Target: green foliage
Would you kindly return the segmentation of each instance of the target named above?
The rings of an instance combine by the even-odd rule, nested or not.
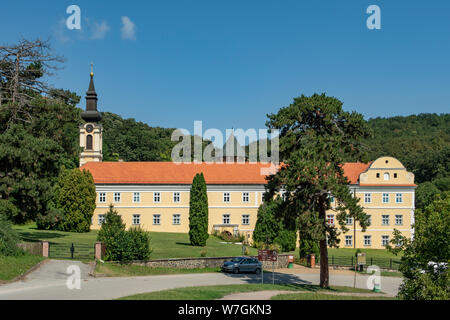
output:
[[[427,181],[418,185],[416,189],[415,198],[415,205],[416,209],[418,209],[422,210],[433,202],[435,198],[440,192],[440,190],[431,182]]]
[[[189,236],[191,245],[196,246],[205,246],[207,240],[209,236],[208,231],[208,200],[207,196],[206,183],[204,178],[203,173],[195,175],[191,188],[190,193],[189,222]]]
[[[97,241],[104,243],[106,248],[104,259],[108,261],[119,261],[123,262],[137,260],[149,260],[152,251],[151,246],[151,239],[150,234],[139,227],[130,228],[127,232],[121,217],[111,204],[108,211],[105,215],[105,219],[97,236]]]
[[[96,192],[93,178],[90,172],[85,170],[80,170],[76,168],[69,170],[63,170],[58,180],[58,187],[55,195],[56,203],[56,207],[61,210],[64,216],[58,227],[60,231],[81,232],[88,232],[90,229],[91,221],[96,204]]]
[[[386,118],[377,118],[368,120],[368,124],[372,129],[374,133],[372,137],[363,138],[364,143],[368,149],[370,159],[375,159],[381,156],[389,155],[398,159],[410,170],[415,174],[415,179],[417,183],[434,180],[438,178],[448,177],[450,170],[450,128],[448,124],[450,123],[450,114],[424,114]],[[353,158],[348,158],[351,160],[357,160]]]
[[[56,208],[52,207],[49,207],[47,214],[45,215],[38,214],[36,221],[37,228],[41,230],[59,230],[64,219],[64,214],[61,209]]]
[[[0,215],[0,255],[8,256],[15,255],[21,251],[17,246],[19,239],[18,233],[14,231],[11,224],[4,215]]]
[[[20,214],[19,210],[12,202],[12,201],[5,199],[0,199],[0,216],[2,216],[11,221],[13,221],[17,219],[16,217]]]
[[[450,296],[450,280],[449,271],[441,268],[434,270],[434,267],[429,265],[429,262],[440,263],[450,263],[450,193],[448,192],[440,196],[424,209],[424,211],[418,210],[417,212],[418,218],[415,225],[415,235],[413,241],[405,237],[397,230],[394,230],[394,235],[389,250],[395,253],[402,251],[403,253],[399,270],[402,272],[405,279],[399,290],[399,298],[411,300],[434,299],[442,299],[447,300]]]
[[[318,242],[310,239],[306,239],[305,237],[300,234],[299,249],[299,256],[302,260],[302,258],[306,258],[308,255],[313,254],[318,258],[320,257],[320,252]]]
[[[253,235],[253,240],[257,243],[278,244],[283,252],[295,250],[297,237],[295,228],[290,228],[281,215],[282,213],[282,201],[278,195],[276,199],[269,198],[258,208],[257,219]]]
[[[10,217],[16,223],[23,223],[29,220],[35,219],[38,214],[45,215],[47,211],[47,202],[50,196],[52,184],[59,172],[61,160],[62,149],[57,143],[46,137],[37,137],[29,133],[27,129],[21,125],[12,125],[8,130],[0,135],[0,199],[9,199],[20,212],[14,211],[14,215]]]

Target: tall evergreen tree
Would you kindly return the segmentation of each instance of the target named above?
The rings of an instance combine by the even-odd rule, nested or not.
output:
[[[209,236],[208,231],[208,203],[206,183],[202,172],[201,174],[196,174],[193,180],[190,192],[189,224],[189,236],[191,245],[198,246],[205,246],[207,240]]]
[[[367,160],[364,156],[361,139],[369,136],[370,131],[362,115],[355,112],[349,113],[342,110],[342,102],[335,98],[324,95],[315,94],[310,97],[302,96],[294,99],[292,105],[280,109],[278,113],[268,115],[267,126],[271,129],[280,129],[280,158],[284,162],[277,173],[268,177],[269,194],[273,194],[283,188],[286,192],[284,199],[285,203],[285,214],[289,217],[298,217],[301,231],[307,233],[310,239],[319,241],[320,249],[320,287],[329,287],[327,238],[330,246],[338,246],[338,230],[335,226],[327,224],[326,217],[326,211],[331,209],[329,194],[333,195],[339,205],[335,208],[340,226],[344,232],[348,230],[345,226],[345,219],[350,216],[360,223],[364,231],[368,223],[368,218],[358,203],[359,199],[353,197],[348,186],[348,180],[344,175],[342,165],[348,157],[360,161]]]

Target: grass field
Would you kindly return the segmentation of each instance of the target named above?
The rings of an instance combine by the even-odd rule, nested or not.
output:
[[[6,281],[11,280],[25,273],[31,268],[46,258],[40,256],[27,254],[22,255],[12,256],[0,256],[0,280]]]
[[[255,291],[270,290],[304,291],[313,292],[349,292],[370,293],[371,291],[363,289],[344,287],[332,287],[329,289],[323,289],[315,285],[300,285],[288,284],[284,285],[258,284],[243,284],[241,285],[229,285],[207,286],[190,287],[167,290],[134,295],[120,298],[122,300],[210,300],[222,298],[226,295],[234,293]]]
[[[142,266],[134,265],[103,263],[97,263],[95,271],[99,275],[111,277],[118,277],[154,275],[176,274],[189,273],[201,273],[220,272],[220,268],[206,268],[190,269],[168,268],[158,268]]]
[[[219,239],[211,235],[210,236],[205,247],[195,247],[190,245],[188,234],[175,233],[151,232],[153,252],[150,259],[176,258],[189,257],[200,257],[202,251],[206,250],[206,257],[235,256],[242,255],[242,246],[234,244],[225,244]],[[24,241],[39,241],[46,240],[51,243],[60,244],[85,244],[93,246],[96,240],[98,231],[94,230],[87,233],[77,233],[47,230],[38,230],[35,224],[28,224],[20,226],[14,226]],[[368,259],[371,257],[377,259],[401,259],[384,249],[362,249],[361,251],[366,253]],[[333,256],[337,259],[350,258],[355,255],[356,249],[346,248],[329,248],[330,263]],[[253,248],[249,248],[251,255],[257,255],[257,249]],[[298,256],[298,249],[294,252],[289,253]]]

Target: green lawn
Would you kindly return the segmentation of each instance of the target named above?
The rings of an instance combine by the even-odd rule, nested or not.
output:
[[[240,284],[238,285],[225,285],[209,286],[187,287],[140,294],[119,298],[122,300],[210,300],[222,298],[226,295],[234,293],[255,291],[270,290],[304,291],[315,292],[319,292],[323,291],[330,292],[355,292],[370,293],[370,290],[346,287],[332,287],[329,289],[323,289],[315,285],[303,285],[287,284],[283,285],[259,284]]]
[[[22,254],[24,255],[10,256],[0,256],[0,279],[5,281],[14,279],[14,278],[23,274],[31,268],[46,258],[40,256],[28,254]]]
[[[220,272],[220,268],[205,268],[189,269],[150,267],[136,265],[124,264],[101,263],[97,263],[95,271],[97,274],[110,277],[126,277],[152,275],[178,274],[183,273],[199,273]]]
[[[195,247],[190,245],[188,234],[178,233],[151,232],[153,252],[150,259],[176,258],[189,257],[200,257],[202,251],[206,250],[206,257],[236,256],[242,255],[242,246],[234,244],[225,244],[219,239],[211,235],[210,236],[205,247]],[[34,223],[20,226],[14,226],[24,241],[39,241],[46,240],[51,243],[60,244],[71,244],[69,243],[94,245],[98,231],[94,230],[87,233],[78,233],[47,230],[38,230]],[[249,248],[251,255],[257,255],[257,249]]]
[[[290,294],[283,294],[277,295],[271,298],[271,300],[396,300],[398,299],[393,297],[377,296],[371,297],[349,296],[331,295],[327,294],[315,293],[294,293]]]
[[[211,235],[207,241],[206,247],[194,247],[190,245],[188,234],[176,233],[151,232],[153,252],[151,258],[154,259],[192,257],[200,257],[202,251],[206,250],[206,257],[235,256],[242,255],[242,246],[234,244],[225,244],[219,239]],[[39,241],[46,240],[52,243],[67,244],[72,243],[94,245],[98,231],[94,230],[87,233],[77,233],[47,230],[37,230],[35,223],[19,226],[14,226],[24,241]],[[366,253],[368,259],[373,258],[376,265],[379,258],[386,260],[392,259],[399,260],[400,258],[392,254],[385,249],[362,249],[361,251]],[[355,255],[355,249],[347,248],[328,248],[330,263],[333,256],[337,259],[350,258]],[[251,255],[257,255],[257,249],[253,248],[249,248]],[[298,256],[298,250],[289,253]],[[370,259],[366,262],[370,263]]]

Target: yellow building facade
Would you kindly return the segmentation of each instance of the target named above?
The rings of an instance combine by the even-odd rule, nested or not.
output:
[[[97,194],[96,207],[92,220],[92,230],[100,228],[110,204],[118,211],[127,227],[138,225],[149,231],[187,233],[189,229],[189,194],[192,181],[196,173],[203,173],[207,186],[210,232],[227,230],[236,235],[243,234],[250,240],[257,220],[257,210],[262,203],[266,185],[265,175],[276,167],[268,163],[255,163],[243,162],[227,163],[120,162],[102,162],[102,136],[101,115],[97,110],[97,97],[91,72],[91,79],[86,98],[86,110],[81,114],[86,123],[80,125],[80,146],[82,150],[80,157],[80,167],[89,170],[93,176]],[[394,227],[408,237],[413,237],[415,177],[396,159],[391,157],[382,157],[368,164],[356,163],[346,163],[343,168],[350,183],[349,187],[355,196],[361,199],[360,203],[367,214],[371,216],[371,224],[364,233],[356,222],[349,220],[347,226],[351,230],[340,234],[340,247],[359,248],[383,248],[391,238]],[[330,209],[327,213],[327,222],[331,224],[337,223],[336,213]]]

